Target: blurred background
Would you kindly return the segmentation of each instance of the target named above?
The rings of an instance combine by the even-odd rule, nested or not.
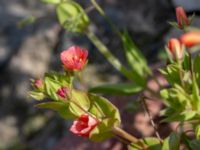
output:
[[[102,143],[93,143],[87,140],[71,134],[68,130],[72,122],[65,121],[52,111],[39,109],[34,106],[37,102],[28,97],[28,92],[31,88],[30,83],[30,78],[42,78],[44,73],[54,69],[58,71],[62,69],[59,57],[60,52],[72,45],[76,44],[89,49],[89,64],[84,71],[84,79],[89,87],[105,83],[114,83],[125,80],[104,58],[89,41],[85,36],[78,34],[70,33],[60,28],[57,22],[53,6],[44,4],[39,1],[27,0],[0,0],[0,149],[21,150],[25,149],[36,150],[117,150],[126,149],[126,147],[115,139],[108,140]],[[119,28],[120,30],[127,29],[135,42],[140,48],[148,60],[148,62],[153,68],[164,64],[163,58],[164,44],[171,37],[177,37],[182,33],[172,28],[167,22],[170,21],[175,21],[175,6],[183,6],[188,14],[196,13],[196,17],[193,22],[193,25],[200,26],[200,0],[194,0],[186,1],[180,0],[99,0],[100,5],[103,7],[106,13]],[[137,104],[133,104],[135,97],[124,97],[106,96],[120,109],[124,129],[138,137],[147,136],[154,136],[154,132],[149,122],[148,117],[144,116],[142,109],[138,108]],[[108,25],[96,11],[89,12],[93,25],[94,31],[118,58],[125,63],[125,58],[120,41],[117,36],[113,33]],[[157,101],[152,101],[147,104],[156,122],[159,122],[158,114],[162,106],[161,102]],[[23,19],[30,16],[35,16],[39,18],[37,21],[20,29],[18,23]],[[158,126],[162,137],[167,136],[170,130],[174,128],[174,125],[162,124]],[[90,6],[89,1],[78,0],[85,8]]]

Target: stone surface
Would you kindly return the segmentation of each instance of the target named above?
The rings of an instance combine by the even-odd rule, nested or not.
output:
[[[175,6],[180,6],[184,7],[185,10],[188,11],[200,10],[200,1],[198,0],[188,0],[190,1],[184,0],[172,0]]]

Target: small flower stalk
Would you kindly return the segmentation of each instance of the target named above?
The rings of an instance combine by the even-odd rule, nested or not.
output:
[[[80,47],[76,46],[71,46],[71,47],[66,50],[65,50],[61,53],[60,58],[64,66],[67,71],[78,71],[82,70],[87,62],[88,52],[88,51]]]
[[[189,19],[188,18],[186,14],[184,9],[182,8],[184,7],[180,7],[180,6],[176,8],[176,14],[178,26],[180,29],[184,29],[186,27],[190,25]]]
[[[89,137],[91,131],[96,127],[98,123],[97,119],[94,118],[87,114],[82,114],[84,115],[81,115],[78,119],[73,122],[73,124],[70,129],[71,132],[79,136],[88,137]]]

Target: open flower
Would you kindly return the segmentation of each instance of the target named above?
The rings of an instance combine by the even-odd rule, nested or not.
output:
[[[95,118],[92,117],[87,114],[82,114],[84,115],[81,115],[78,119],[73,122],[73,124],[70,129],[71,132],[79,136],[88,137],[89,137],[89,135],[92,130],[93,129],[97,126],[98,122]]]
[[[60,97],[63,98],[67,98],[68,92],[69,91],[67,87],[61,87],[57,90],[56,94]]]
[[[183,56],[183,49],[181,44],[179,40],[175,38],[171,38],[173,39],[170,39],[167,45],[167,47],[170,53],[174,60],[175,59],[178,58],[176,59],[181,59]]]
[[[182,8],[184,7],[180,7],[180,6],[176,8],[176,15],[179,28],[182,29],[186,26],[188,26],[190,24],[189,21],[189,20],[186,14],[184,9]]]
[[[77,46],[73,46],[69,48],[68,49],[63,51],[60,56],[62,62],[65,68],[70,71],[81,70],[82,70],[82,69],[86,63],[87,61],[88,51]]]
[[[197,32],[193,31],[191,32],[189,32],[184,34],[180,37],[180,41],[187,47],[190,47],[200,44],[200,32],[196,31]]]

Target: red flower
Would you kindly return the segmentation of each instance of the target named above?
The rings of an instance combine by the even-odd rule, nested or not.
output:
[[[92,130],[93,129],[97,126],[98,122],[95,118],[92,117],[87,114],[84,114],[79,117],[81,118],[79,118],[73,122],[73,124],[70,129],[71,132],[79,136],[88,137],[89,137],[89,135]]]
[[[63,51],[60,56],[62,62],[67,70],[73,71],[76,70],[82,70],[82,69],[86,63],[87,61],[88,51],[77,46],[73,46],[69,48],[68,49]]]
[[[38,79],[34,81],[34,84],[35,88],[40,89],[42,89],[43,85],[43,81],[39,79]]]
[[[183,29],[184,27],[189,25],[189,21],[184,9],[182,8],[184,7],[177,7],[176,10],[176,14],[178,25],[180,29]]]
[[[171,38],[173,39],[170,39],[167,45],[168,48],[173,58],[176,59],[176,58],[181,59],[183,55],[183,50],[181,44],[179,40],[175,38]]]
[[[64,87],[62,87],[58,89],[56,93],[56,94],[62,98],[66,98],[68,93],[68,88]]]
[[[191,47],[196,45],[199,44],[200,44],[200,32],[197,32],[194,31],[184,34],[180,37],[180,41],[187,47]]]

